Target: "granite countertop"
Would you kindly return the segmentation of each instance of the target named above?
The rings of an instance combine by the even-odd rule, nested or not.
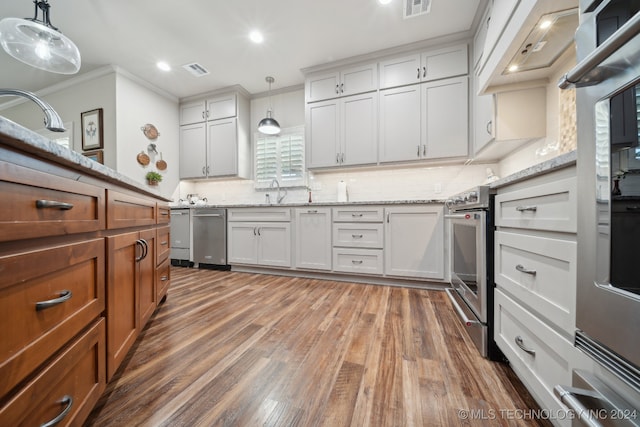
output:
[[[167,201],[171,200],[162,196],[157,191],[145,187],[140,183],[110,168],[92,160],[81,154],[60,145],[48,139],[5,118],[0,116],[0,144],[14,148],[19,150],[73,169],[111,183],[125,187],[134,191]]]
[[[500,179],[490,184],[490,188],[495,189],[511,184],[556,170],[574,165],[577,160],[577,151],[574,150],[561,155],[517,172]]]
[[[301,207],[345,206],[362,205],[390,205],[423,204],[444,204],[446,199],[425,199],[423,200],[415,200],[371,201],[336,202],[315,202],[311,203],[305,202],[293,202],[277,204],[252,204],[248,203],[244,204],[224,204],[218,205],[210,204],[198,206],[194,205],[183,205],[171,204],[171,209],[199,208],[257,208],[272,207],[276,208]]]

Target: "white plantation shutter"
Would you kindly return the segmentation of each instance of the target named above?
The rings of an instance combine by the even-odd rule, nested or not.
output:
[[[284,128],[280,134],[271,136],[256,133],[255,168],[255,188],[268,188],[273,180],[277,179],[281,187],[296,187],[305,185],[304,168],[305,161],[304,156],[304,127]]]

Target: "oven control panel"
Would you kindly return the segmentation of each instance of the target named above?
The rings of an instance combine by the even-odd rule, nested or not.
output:
[[[476,209],[484,209],[488,208],[489,204],[490,189],[489,186],[480,186],[463,192],[453,196],[446,201],[447,207],[451,210]]]

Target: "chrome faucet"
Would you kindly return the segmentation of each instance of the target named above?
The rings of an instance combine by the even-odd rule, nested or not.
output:
[[[62,132],[66,131],[61,118],[49,104],[39,98],[34,94],[30,92],[17,89],[12,89],[0,88],[0,96],[18,96],[26,98],[36,103],[41,108],[45,115],[44,123],[46,128],[55,132]]]
[[[279,194],[281,193],[281,188],[279,183],[277,179],[274,178],[270,184],[270,188],[274,188],[274,183],[277,188],[277,196],[276,201],[277,199],[277,204],[280,204],[287,194],[287,190],[283,188],[284,193],[283,195]]]

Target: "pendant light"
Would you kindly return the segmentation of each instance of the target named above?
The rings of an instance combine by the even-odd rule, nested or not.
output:
[[[266,117],[261,120],[258,125],[258,131],[264,134],[270,135],[274,135],[280,133],[280,126],[278,122],[272,117],[271,96],[271,84],[275,81],[273,77],[268,76],[264,79],[269,83],[269,107],[267,111]]]
[[[47,0],[33,0],[35,7],[35,13],[33,18],[5,18],[0,21],[0,43],[5,51],[14,58],[28,65],[50,72],[64,74],[75,74],[80,70],[81,60],[79,51],[75,44],[50,23],[49,12],[50,6]],[[39,11],[42,11],[42,19],[38,19]]]

